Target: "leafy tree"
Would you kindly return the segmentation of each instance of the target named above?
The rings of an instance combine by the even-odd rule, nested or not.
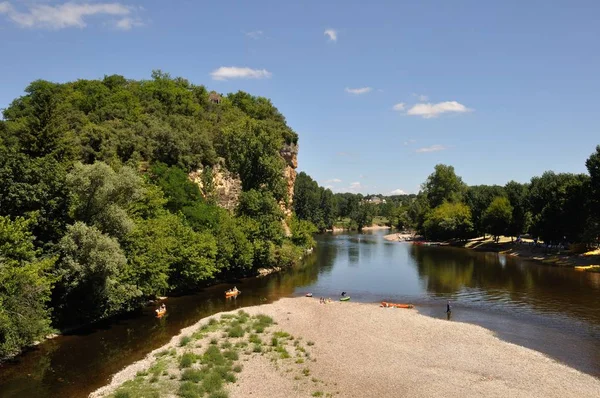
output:
[[[474,227],[474,232],[477,234],[485,234],[488,226],[484,219],[485,212],[496,197],[505,196],[504,188],[496,185],[491,186],[485,185],[480,185],[468,187],[465,196],[465,202],[471,209]]]
[[[485,211],[482,218],[484,225],[486,225],[488,231],[498,239],[499,236],[505,234],[511,223],[513,209],[508,199],[502,196],[499,196],[494,198],[490,205]]]
[[[459,176],[456,175],[453,167],[441,164],[437,164],[434,171],[428,178],[422,188],[425,195],[428,201],[428,205],[432,208],[439,206],[446,201],[453,203],[459,202],[463,200],[467,187]]]
[[[57,265],[58,282],[54,294],[62,323],[75,323],[95,321],[115,314],[125,309],[129,309],[133,299],[140,296],[141,292],[133,284],[127,284],[122,281],[127,264],[127,260],[117,240],[103,233],[98,229],[80,222],[68,227],[66,235],[60,241],[58,247],[60,255],[60,260]]]
[[[423,227],[423,231],[426,237],[430,239],[444,240],[453,239],[465,239],[472,235],[473,227],[470,208],[463,203],[450,203],[446,202],[427,213]]]
[[[272,242],[276,244],[282,244],[283,230],[282,224],[283,220],[283,213],[279,205],[270,192],[264,191],[250,190],[241,194],[237,210],[238,216],[246,216],[254,220],[258,223],[258,227],[255,231],[256,235],[252,236],[252,240],[258,239]]]
[[[375,209],[373,205],[369,203],[362,203],[356,208],[354,212],[350,214],[350,218],[355,222],[357,226],[359,231],[363,229],[363,227],[372,225]]]
[[[50,288],[52,280],[48,275],[56,260],[52,258],[39,258],[39,252],[34,247],[32,235],[28,229],[32,221],[19,217],[13,221],[9,218],[0,216],[0,358],[11,356],[18,354],[22,347],[30,345],[41,339],[51,331],[49,311],[46,305],[50,297]]]
[[[590,155],[586,162],[586,166],[590,177],[590,191],[589,214],[589,218],[585,234],[585,241],[590,242],[597,243],[600,238],[600,145],[596,147],[596,151]]]
[[[152,173],[151,180],[161,188],[167,198],[167,202],[166,207],[172,212],[177,212],[182,210],[186,207],[194,204],[194,202],[201,201],[202,197],[198,186],[189,180],[188,175],[181,169],[175,166],[170,167],[163,163],[158,162],[153,164],[151,169]]]
[[[311,248],[315,245],[315,241],[312,235],[317,232],[317,228],[310,221],[300,220],[294,216],[291,221],[292,242],[298,246],[306,248]]]
[[[529,194],[529,201],[532,213],[532,232],[546,242],[561,242],[565,240],[572,242],[581,241],[588,217],[589,188],[590,178],[586,175],[580,174],[576,175],[567,173],[556,174],[552,172],[545,172],[542,176],[532,178]]]
[[[76,162],[74,169],[66,176],[66,183],[71,194],[71,213],[74,218],[87,224],[98,228],[103,232],[121,239],[133,229],[133,222],[128,213],[131,204],[136,201],[141,200],[145,192],[143,188],[143,182],[139,175],[132,169],[126,166],[121,167],[117,172],[105,163],[99,162],[92,165],[84,165]]]
[[[507,234],[511,236],[517,236],[528,231],[528,229],[531,223],[531,214],[529,210],[528,193],[529,188],[527,184],[521,184],[515,181],[511,181],[505,185],[505,190],[511,206],[513,210],[511,218],[511,222],[507,231]]]

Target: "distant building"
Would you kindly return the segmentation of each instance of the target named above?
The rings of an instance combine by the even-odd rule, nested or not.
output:
[[[217,93],[213,91],[209,95],[209,101],[212,103],[216,104],[220,104],[222,100],[221,96]]]
[[[378,197],[373,197],[366,199],[365,202],[373,204],[379,204],[386,203],[386,200]]]

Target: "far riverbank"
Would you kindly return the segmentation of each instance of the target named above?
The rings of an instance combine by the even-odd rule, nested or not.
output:
[[[594,397],[600,389],[600,380],[563,365],[535,351],[500,340],[490,331],[479,326],[436,319],[421,315],[415,310],[384,309],[375,304],[345,303],[336,301],[321,305],[317,298],[284,298],[275,303],[245,308],[245,312],[218,314],[184,329],[166,345],[150,353],[146,358],[127,367],[113,377],[110,384],[92,393],[91,397],[107,397],[128,380],[133,380],[124,387],[158,391],[160,396],[175,395],[181,388],[196,389],[207,384],[200,378],[197,385],[191,377],[202,365],[189,364],[189,371],[181,369],[181,357],[187,353],[188,357],[203,355],[206,350],[218,351],[218,346],[232,362],[232,369],[239,372],[221,387],[230,397],[261,396],[277,397],[302,396],[319,396],[368,397],[376,396],[451,397],[475,396],[486,397],[506,396],[517,397],[543,396],[548,397]],[[258,329],[260,314],[271,317],[275,323],[264,329]],[[243,326],[249,332],[232,333],[235,329],[234,323]],[[188,382],[181,380],[181,373],[186,373]]]
[[[550,265],[571,267],[582,266],[596,265],[600,264],[600,253],[592,253],[587,255],[577,254],[572,254],[565,250],[559,250],[542,247],[538,247],[528,242],[518,243],[512,240],[508,237],[502,237],[498,242],[494,242],[492,237],[471,239],[464,242],[437,242],[441,246],[450,246],[485,252],[493,252],[540,262]],[[408,241],[414,238],[415,235],[399,233],[384,235],[384,239],[391,241]]]

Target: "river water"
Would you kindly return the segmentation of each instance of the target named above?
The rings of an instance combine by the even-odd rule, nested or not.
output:
[[[600,273],[587,273],[565,268],[551,267],[495,253],[484,253],[455,248],[417,246],[406,243],[388,242],[383,239],[383,230],[365,234],[319,235],[315,251],[297,268],[262,278],[235,281],[242,294],[235,299],[225,299],[223,291],[232,285],[214,286],[197,294],[167,299],[168,315],[161,319],[155,319],[151,308],[45,342],[11,362],[0,366],[0,397],[82,397],[108,382],[112,374],[169,341],[180,329],[214,313],[274,301],[281,297],[295,296],[310,292],[316,297],[338,297],[341,291],[347,291],[352,301],[369,302],[389,301],[413,303],[420,312],[429,316],[446,319],[446,301],[450,300],[452,307],[451,321],[474,323],[492,330],[502,339],[537,350],[584,372],[600,377]]]

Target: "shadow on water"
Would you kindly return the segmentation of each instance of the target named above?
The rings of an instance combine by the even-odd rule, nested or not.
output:
[[[475,323],[492,330],[501,338],[540,351],[587,373],[600,376],[600,275],[546,266],[495,253],[482,253],[462,249],[418,246],[385,241],[381,230],[364,234],[330,234],[317,236],[318,248],[297,268],[262,278],[243,280],[235,284],[243,293],[236,299],[226,300],[222,293],[232,285],[215,286],[189,296],[170,298],[166,301],[168,312],[164,318],[156,319],[151,308],[45,342],[11,363],[0,366],[0,397],[81,397],[107,383],[111,375],[169,341],[179,330],[215,313],[274,301],[281,297],[299,295],[310,292],[316,297],[337,297],[341,291],[348,291],[353,301],[372,302],[386,301],[415,303],[420,313],[446,320],[446,300],[450,300],[453,308],[451,321]]]

